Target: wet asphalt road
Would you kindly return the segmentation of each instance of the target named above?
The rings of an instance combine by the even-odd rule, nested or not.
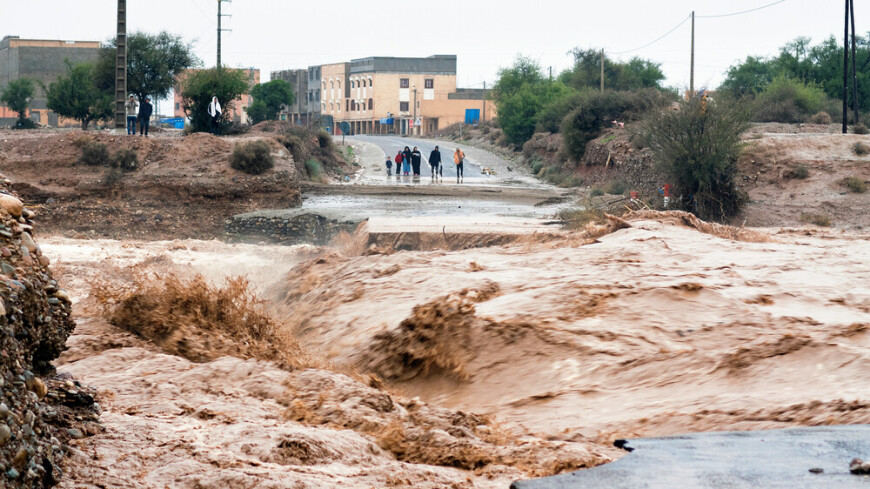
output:
[[[393,159],[398,151],[403,150],[406,145],[412,150],[416,145],[421,153],[421,177],[431,177],[431,170],[429,164],[429,155],[437,143],[412,138],[392,136],[378,136],[356,135],[348,138],[376,145]],[[443,166],[443,176],[444,180],[456,179],[456,166],[453,161],[453,153],[457,147],[446,147],[439,144]],[[463,175],[464,180],[470,177],[481,177],[481,166],[472,159],[467,157],[464,164]],[[393,168],[395,171],[395,162]]]
[[[739,489],[762,488],[805,489],[826,487],[837,488],[870,488],[870,479],[866,476],[854,475],[849,472],[849,463],[854,457],[870,459],[870,425],[853,425],[760,431],[703,433],[669,437],[630,440],[627,445],[635,450],[615,462],[589,469],[542,479],[515,482],[510,489],[579,489],[584,488],[632,489],[647,488]],[[810,473],[811,468],[823,469],[821,473]]]

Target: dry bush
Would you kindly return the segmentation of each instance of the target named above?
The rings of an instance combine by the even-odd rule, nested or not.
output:
[[[832,123],[832,118],[828,113],[824,111],[820,111],[815,114],[808,119],[808,123],[819,124],[823,124],[827,125]]]
[[[800,164],[795,167],[789,170],[786,175],[788,178],[805,179],[809,177],[809,171],[806,165]]]
[[[89,166],[110,166],[110,156],[106,145],[101,143],[91,141],[84,143],[81,147],[81,154],[77,162]]]
[[[256,295],[245,278],[239,277],[227,278],[224,287],[213,286],[199,274],[187,279],[172,273],[160,275],[132,267],[124,280],[98,280],[92,285],[91,295],[100,307],[102,314],[111,324],[131,332],[153,343],[168,353],[181,356],[195,362],[206,362],[226,355],[244,358],[255,358],[272,361],[284,368],[297,368],[305,365],[307,361],[296,342],[282,325],[266,312],[263,300]]]
[[[91,135],[85,134],[81,134],[75,138],[72,142],[76,147],[81,148],[90,143],[95,139]]]
[[[851,133],[856,134],[863,135],[870,134],[870,130],[867,126],[862,123],[856,123],[858,124],[854,124],[851,128]]]
[[[121,149],[115,153],[114,157],[111,162],[112,168],[117,168],[125,172],[135,171],[138,167],[138,155],[134,150],[128,149]]]
[[[857,177],[846,177],[841,182],[850,192],[855,193],[863,193],[867,191],[867,186],[865,180],[861,178]]]
[[[274,161],[271,154],[271,147],[266,141],[259,140],[238,144],[235,146],[230,157],[230,166],[235,169],[251,175],[259,175],[264,173],[274,167]]]
[[[808,223],[823,227],[830,227],[832,224],[830,217],[826,215],[821,214],[809,213],[802,213],[800,217],[800,222]]]
[[[853,147],[853,151],[856,155],[861,156],[868,154],[870,154],[870,146],[867,145],[861,142],[857,142]]]

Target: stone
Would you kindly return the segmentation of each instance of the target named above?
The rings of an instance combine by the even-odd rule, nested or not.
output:
[[[49,266],[50,264],[50,260],[47,256],[43,255],[38,256],[38,261],[41,266]]]
[[[16,469],[12,468],[10,468],[6,473],[7,477],[11,479],[16,479],[19,477],[19,473]]]
[[[870,462],[865,462],[859,458],[854,458],[850,463],[849,469],[852,474],[859,475],[866,475],[870,474]]]
[[[35,377],[27,378],[26,385],[29,390],[35,393],[40,400],[46,396],[47,392],[47,387],[43,381],[39,377]]]
[[[66,302],[71,302],[68,293],[63,289],[58,289],[54,294],[55,297]]]
[[[26,464],[29,458],[29,455],[27,449],[23,447],[21,447],[16,454],[12,461],[13,466],[21,470]]]
[[[30,234],[26,232],[21,234],[21,246],[27,249],[31,253],[36,253],[38,247]]]
[[[8,442],[11,437],[11,431],[9,427],[4,423],[0,423],[0,447],[4,446]]]
[[[84,438],[84,433],[80,430],[76,428],[71,428],[66,430],[69,436],[75,439],[79,439]]]
[[[2,262],[4,263],[0,263],[0,272],[1,270],[4,275],[6,275],[10,277],[14,277],[15,275],[15,268],[8,264],[9,263]]]
[[[9,214],[16,218],[18,218],[22,216],[24,208],[23,203],[18,199],[10,195],[0,194],[0,207],[7,211]]]
[[[11,412],[11,411],[8,407],[5,402],[4,403],[0,403],[0,418],[6,418]]]
[[[10,257],[12,254],[10,250],[6,247],[2,247],[1,249],[0,247],[0,255],[2,255],[4,257]]]

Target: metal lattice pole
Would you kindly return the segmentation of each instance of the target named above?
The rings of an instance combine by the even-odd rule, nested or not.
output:
[[[117,11],[116,63],[115,70],[116,75],[115,86],[115,129],[123,129],[126,127],[126,120],[125,105],[127,86],[127,46],[126,23],[126,0],[118,0]]]

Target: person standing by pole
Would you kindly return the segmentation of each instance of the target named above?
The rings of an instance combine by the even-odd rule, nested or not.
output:
[[[410,175],[411,157],[411,151],[409,147],[405,145],[403,152],[403,171],[404,175]]]
[[[137,118],[137,114],[138,104],[135,99],[134,95],[130,94],[129,98],[125,104],[125,108],[127,124],[127,135],[136,135]]]
[[[463,169],[463,165],[465,156],[460,148],[456,148],[456,150],[454,153],[454,162],[456,166],[457,178],[457,183],[460,183],[460,180],[464,180]]]
[[[146,96],[139,109],[138,120],[139,118],[140,134],[142,136],[147,137],[150,123],[150,120],[153,110],[152,104],[150,102],[150,98]]]
[[[211,118],[211,133],[217,135],[219,126],[219,123],[222,111],[217,97],[214,95],[208,107],[208,113]]]
[[[429,161],[433,180],[437,179],[440,175],[442,182],[443,180],[443,168],[441,164],[441,155],[439,150],[439,146],[436,145],[434,149],[430,154]]]

